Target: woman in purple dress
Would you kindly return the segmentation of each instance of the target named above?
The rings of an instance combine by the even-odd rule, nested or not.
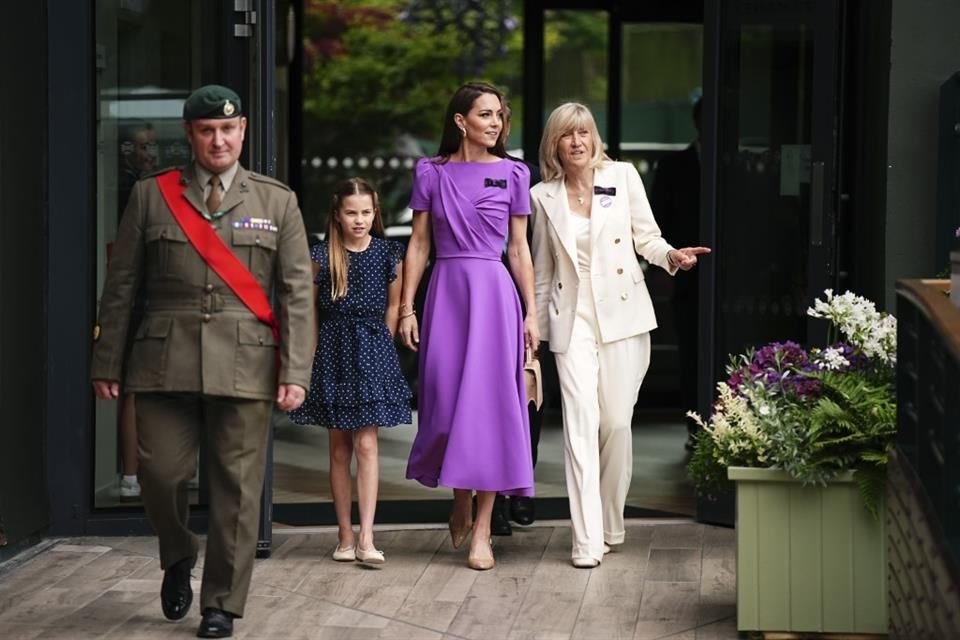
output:
[[[458,88],[447,107],[438,155],[418,161],[410,206],[414,210],[413,229],[404,263],[399,332],[404,343],[421,354],[418,430],[410,455],[406,476],[432,488],[441,485],[454,489],[454,502],[449,522],[452,545],[459,548],[472,530],[467,566],[481,571],[495,566],[489,531],[495,494],[532,496],[534,487],[523,371],[525,346],[535,350],[539,340],[533,284],[533,269],[525,234],[530,210],[528,167],[505,156],[504,97],[496,87],[483,83],[470,83]],[[436,259],[425,301],[422,332],[412,303],[433,244]],[[500,259],[506,241],[510,268],[518,288]],[[471,524],[473,491],[477,496],[477,517]],[[524,297],[525,318],[516,290]]]

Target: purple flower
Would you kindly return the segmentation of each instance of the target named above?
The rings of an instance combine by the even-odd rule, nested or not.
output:
[[[807,353],[799,344],[791,341],[770,343],[748,355],[750,360],[730,372],[727,384],[737,392],[745,380],[751,380],[762,385],[767,390],[789,396],[798,396],[801,400],[819,396],[821,390],[819,381],[803,375],[806,372],[812,372],[818,369]]]

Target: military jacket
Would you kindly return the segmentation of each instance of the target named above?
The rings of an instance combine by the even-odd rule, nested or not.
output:
[[[315,332],[311,262],[304,225],[295,194],[285,184],[240,167],[219,208],[227,213],[210,223],[274,301],[280,332],[278,345],[269,326],[259,321],[197,253],[169,210],[153,176],[136,183],[119,227],[100,304],[98,329],[94,345],[91,378],[119,381],[122,374],[126,392],[195,392],[211,395],[265,400],[275,398],[278,382],[309,388]],[[202,190],[192,165],[183,170],[184,194],[198,212],[204,209]],[[144,310],[139,327],[129,327],[133,305],[139,295]]]

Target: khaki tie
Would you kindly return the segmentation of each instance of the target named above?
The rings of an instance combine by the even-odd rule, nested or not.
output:
[[[208,183],[210,190],[205,203],[206,205],[207,211],[211,216],[218,212],[222,202],[221,193],[221,181],[218,175],[214,175],[209,179]]]

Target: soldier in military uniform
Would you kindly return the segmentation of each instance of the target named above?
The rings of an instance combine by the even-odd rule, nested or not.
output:
[[[233,620],[243,614],[254,562],[270,413],[274,402],[282,412],[300,406],[309,385],[315,332],[311,268],[307,238],[295,195],[285,184],[242,168],[238,163],[246,126],[238,95],[226,87],[208,85],[193,92],[183,106],[186,134],[196,161],[177,173],[161,172],[136,183],[121,222],[101,302],[95,337],[91,378],[96,395],[102,399],[117,399],[122,369],[125,391],[135,393],[142,494],[148,519],[158,533],[163,580],[160,602],[167,619],[183,619],[191,605],[190,571],[197,559],[198,540],[188,527],[188,482],[194,475],[199,444],[203,442],[210,493],[210,513],[200,600],[203,614],[198,637],[232,636]],[[139,293],[145,309],[124,369],[124,349],[133,301]],[[236,285],[246,277],[268,311],[250,305],[251,291]],[[217,244],[234,270],[224,269],[209,248]],[[208,239],[198,243],[197,222]],[[171,186],[182,195],[170,196]]]

